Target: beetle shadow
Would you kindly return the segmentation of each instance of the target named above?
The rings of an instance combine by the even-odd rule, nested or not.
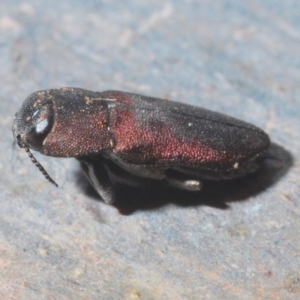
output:
[[[121,214],[129,215],[138,210],[150,210],[159,208],[172,203],[183,207],[205,205],[221,209],[228,209],[230,202],[244,201],[264,191],[276,183],[280,178],[284,176],[293,164],[293,157],[289,152],[279,145],[272,143],[268,151],[267,157],[259,170],[242,178],[232,180],[210,181],[203,181],[203,187],[201,191],[197,192],[186,191],[166,186],[166,185],[155,183],[135,188],[119,185],[116,186],[116,201],[113,205],[119,210]],[[90,197],[101,200],[100,196],[94,190],[82,172],[77,172],[77,183],[84,193]]]

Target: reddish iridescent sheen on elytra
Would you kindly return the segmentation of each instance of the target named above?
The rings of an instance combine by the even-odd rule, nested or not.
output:
[[[110,113],[110,128],[115,140],[113,151],[117,156],[127,162],[135,164],[152,164],[158,166],[182,166],[195,168],[200,167],[211,169],[217,168],[232,169],[235,163],[243,163],[259,154],[265,146],[266,135],[259,129],[247,123],[219,114],[204,110],[179,103],[167,101],[159,101],[154,98],[124,93],[114,92],[104,92],[103,98],[116,99],[115,106]],[[238,133],[235,127],[240,127]],[[211,122],[215,122],[213,129]],[[255,129],[256,134],[252,135]]]
[[[226,152],[222,152],[203,146],[203,144],[195,139],[190,140],[188,137],[176,137],[176,128],[172,128],[167,124],[161,122],[157,124],[153,121],[153,125],[148,124],[146,117],[144,121],[138,123],[133,112],[125,110],[119,113],[115,127],[112,128],[116,142],[114,152],[122,157],[126,157],[127,162],[138,163],[168,165],[188,165],[193,166],[207,161],[215,162],[227,159]]]

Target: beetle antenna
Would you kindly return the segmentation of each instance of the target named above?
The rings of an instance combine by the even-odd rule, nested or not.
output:
[[[39,168],[39,169],[48,181],[53,184],[57,187],[58,187],[58,185],[50,176],[44,168],[36,159],[30,151],[28,147],[24,147],[24,148],[32,162],[36,165],[35,166]]]

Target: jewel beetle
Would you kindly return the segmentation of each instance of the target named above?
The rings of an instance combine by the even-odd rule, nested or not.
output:
[[[14,137],[20,147],[25,149],[31,159],[50,182],[56,184],[31,153],[30,148],[45,155],[56,157],[74,157],[79,161],[83,171],[95,189],[106,203],[113,203],[115,199],[113,184],[117,182],[133,186],[139,186],[149,179],[163,181],[175,187],[191,191],[201,190],[203,180],[216,180],[237,178],[258,170],[270,145],[270,140],[267,134],[255,126],[240,120],[202,108],[181,103],[126,92],[116,91],[94,92],[77,88],[61,88],[34,92],[26,99],[15,117],[12,128]]]

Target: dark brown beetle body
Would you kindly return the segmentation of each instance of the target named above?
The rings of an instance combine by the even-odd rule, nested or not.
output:
[[[219,180],[238,177],[257,170],[270,143],[269,137],[260,129],[248,123],[208,110],[176,102],[117,91],[95,92],[74,88],[63,88],[36,92],[30,95],[16,115],[13,126],[13,134],[19,145],[30,153],[28,147],[46,155],[60,157],[76,157],[80,162],[82,168],[94,187],[105,201],[109,203],[114,201],[112,182],[116,181],[131,185],[139,185],[146,179],[166,180],[170,184],[179,188],[190,190],[201,190],[201,179]]]

